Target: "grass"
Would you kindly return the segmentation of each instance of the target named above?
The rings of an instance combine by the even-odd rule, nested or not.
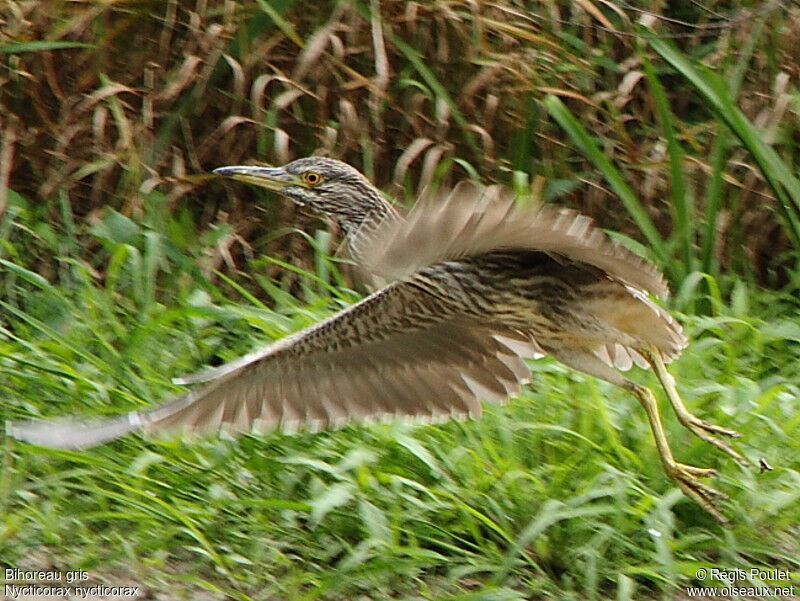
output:
[[[0,565],[88,569],[99,579],[140,583],[177,598],[290,599],[679,599],[699,567],[798,569],[800,332],[796,321],[798,280],[797,85],[800,9],[790,4],[761,8],[748,1],[674,4],[646,31],[634,7],[590,2],[532,2],[526,15],[513,3],[362,1],[324,5],[296,0],[142,2],[25,2],[3,18],[0,159],[0,420],[41,415],[107,415],[150,405],[177,392],[169,378],[228,360],[310,324],[357,299],[331,254],[339,242],[268,197],[206,183],[209,168],[256,159],[276,164],[315,150],[350,161],[402,201],[411,201],[425,182],[469,177],[512,184],[516,191],[590,212],[639,252],[656,260],[674,284],[672,306],[693,342],[671,369],[687,402],[700,416],[743,432],[739,447],[750,459],[767,458],[774,472],[745,471],[679,426],[665,409],[665,424],[679,460],[721,470],[715,485],[732,497],[724,506],[734,525],[723,530],[675,489],[662,472],[641,410],[627,394],[545,359],[533,362],[534,384],[506,407],[488,407],[482,420],[433,427],[383,424],[331,433],[150,441],[134,436],[82,453],[47,451],[3,440],[0,476]],[[684,29],[667,19],[713,25]],[[635,379],[654,386],[654,377],[635,371]]]
[[[797,152],[797,89],[792,79],[800,33],[797,7],[739,1],[691,7],[670,7],[648,29],[635,23],[642,14],[635,7],[589,2],[534,2],[528,14],[509,2],[475,5],[461,1],[410,6],[399,0],[310,6],[299,0],[246,0],[219,6],[185,0],[152,5],[113,0],[106,2],[29,2],[10,17],[0,40],[0,54],[8,59],[0,112],[11,116],[1,124],[5,143],[0,154],[0,213],[17,195],[40,202],[47,220],[59,212],[62,195],[79,221],[109,206],[136,220],[156,188],[170,210],[187,198],[199,199],[190,216],[205,227],[225,212],[238,235],[252,242],[252,213],[245,202],[204,187],[200,174],[220,165],[259,160],[277,164],[316,151],[349,160],[398,198],[414,197],[434,175],[453,181],[478,172],[483,180],[511,183],[515,173],[524,172],[533,186],[548,182],[539,193],[601,218],[605,225],[647,245],[676,282],[699,268],[717,278],[726,271],[751,272],[760,285],[785,286],[797,266],[800,188],[790,167]],[[267,249],[274,256],[298,255],[288,238],[280,238]],[[272,225],[287,226],[287,214],[277,214]],[[564,125],[568,113],[581,128]],[[553,113],[554,97],[565,106]]]
[[[5,440],[0,493],[0,559],[9,566],[47,561],[62,569],[85,569],[100,576],[111,574],[160,590],[208,591],[224,599],[341,599],[350,597],[412,599],[609,599],[672,598],[700,566],[798,568],[797,526],[800,515],[800,445],[794,435],[800,425],[796,404],[800,387],[800,331],[787,316],[794,299],[741,286],[730,304],[711,297],[712,315],[681,316],[694,342],[671,368],[688,403],[705,418],[743,432],[740,449],[753,460],[764,457],[777,469],[763,474],[742,469],[682,429],[665,410],[668,434],[681,461],[720,469],[717,486],[732,497],[724,506],[734,525],[726,531],[686,500],[664,476],[641,410],[626,393],[548,360],[533,361],[534,384],[505,407],[489,407],[481,420],[437,426],[382,424],[330,433],[148,441],[132,436],[87,452],[49,451]],[[157,250],[168,247],[161,234],[147,228],[131,229],[116,218],[93,232],[103,243],[105,281],[96,280],[82,263],[67,260],[59,282],[51,283],[17,263],[3,261],[10,278],[2,305],[7,317],[0,331],[0,395],[7,400],[0,412],[2,420],[33,415],[116,414],[174,394],[168,379],[211,361],[226,360],[318,320],[357,296],[335,285],[338,271],[319,246],[320,272],[305,274],[301,302],[270,281],[260,279],[271,310],[234,280],[222,291],[198,274],[174,273],[185,257]],[[674,299],[678,310],[702,293],[688,282]],[[170,296],[153,296],[144,281],[157,281],[172,286]],[[653,377],[639,372],[634,378],[654,386]],[[255,259],[250,267],[256,274],[263,264]]]

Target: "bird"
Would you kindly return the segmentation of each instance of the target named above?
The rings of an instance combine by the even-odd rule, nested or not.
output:
[[[727,497],[701,480],[718,472],[676,461],[664,430],[655,393],[623,375],[634,364],[653,370],[679,422],[699,438],[716,446],[744,466],[749,462],[726,441],[740,434],[697,417],[686,407],[666,366],[688,345],[681,325],[652,298],[666,298],[669,289],[660,270],[603,232],[591,219],[571,209],[523,201],[501,186],[463,182],[450,189],[429,190],[406,215],[397,208],[357,169],[336,159],[310,155],[282,166],[238,165],[215,168],[216,176],[272,190],[305,210],[334,221],[342,231],[346,252],[369,278],[374,290],[356,303],[311,326],[228,363],[173,380],[176,384],[196,386],[161,405],[109,418],[10,421],[6,428],[8,435],[33,444],[66,449],[85,449],[138,430],[148,433],[225,431],[229,432],[339,428],[351,422],[397,417],[427,423],[480,416],[483,402],[503,403],[532,377],[525,359],[547,354],[570,367],[630,391],[644,409],[663,468],[682,491],[721,523],[727,522],[717,503]]]

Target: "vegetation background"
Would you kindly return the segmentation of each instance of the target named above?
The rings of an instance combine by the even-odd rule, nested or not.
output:
[[[723,530],[681,495],[663,475],[643,416],[632,397],[547,360],[531,362],[535,382],[525,394],[475,422],[431,427],[389,424],[311,435],[148,441],[133,436],[84,453],[55,452],[4,440],[0,478],[0,566],[90,571],[93,582],[138,584],[145,598],[496,600],[685,598],[687,585],[725,585],[695,578],[699,567],[794,569],[795,587],[800,554],[800,394],[800,188],[796,167],[800,143],[800,7],[797,2],[469,1],[149,0],[10,0],[0,12],[0,419],[69,414],[113,414],[151,404],[176,392],[168,378],[228,360],[311,323],[358,298],[335,259],[336,233],[272,197],[204,175],[214,167],[257,160],[276,165],[316,151],[350,161],[404,205],[428,182],[468,177],[508,184],[539,199],[578,207],[664,268],[676,291],[670,305],[694,341],[672,368],[686,401],[702,416],[744,433],[739,448],[754,461],[764,456],[775,471],[743,470],[668,419],[667,429],[681,461],[720,469],[718,486],[732,497],[724,506],[734,525]]]

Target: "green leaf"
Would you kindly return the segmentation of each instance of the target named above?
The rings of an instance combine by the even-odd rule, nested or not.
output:
[[[666,141],[669,160],[669,192],[674,223],[672,237],[677,240],[683,265],[679,277],[681,278],[694,269],[694,256],[692,250],[694,241],[693,210],[688,198],[689,193],[684,179],[684,152],[676,136],[674,121],[666,92],[645,52],[639,51],[645,76],[651,90],[656,114]]]
[[[664,242],[643,206],[625,181],[621,174],[600,149],[584,127],[572,114],[557,96],[549,94],[544,97],[543,103],[549,112],[570,137],[575,144],[598,169],[603,175],[613,190],[619,197],[648,243],[652,248],[661,263],[666,263],[668,258]]]
[[[97,45],[79,42],[59,41],[37,40],[36,41],[20,42],[16,42],[0,45],[0,53],[14,54],[28,52],[33,52],[77,48],[97,48]]]
[[[140,232],[140,227],[133,221],[127,217],[112,209],[108,209],[102,220],[90,228],[89,232],[99,238],[104,239],[117,244],[132,244]]]
[[[313,508],[311,512],[311,521],[316,527],[322,520],[330,511],[346,504],[353,498],[355,491],[355,486],[350,483],[338,483],[330,486],[321,494],[309,502]]]
[[[736,105],[721,78],[704,65],[693,63],[668,42],[654,37],[648,41],[653,49],[695,87],[706,102],[709,109],[728,126],[754,158],[766,180],[778,199],[778,205],[784,217],[787,230],[796,248],[800,249],[800,181],[793,174],[791,169],[763,139],[761,134]]]
[[[776,321],[765,324],[761,329],[763,335],[786,340],[794,340],[800,342],[800,324],[795,321],[787,320],[782,321]]]
[[[454,100],[445,87],[427,65],[423,56],[414,48],[395,35],[387,28],[384,33],[391,42],[400,50],[429,87],[433,90],[437,97],[441,98],[448,106],[455,121],[461,128],[462,134],[467,145],[477,156],[482,155],[471,132],[468,128],[469,123]]]

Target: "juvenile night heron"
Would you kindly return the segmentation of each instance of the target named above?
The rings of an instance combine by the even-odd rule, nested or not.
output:
[[[569,366],[629,390],[645,409],[665,471],[689,497],[721,521],[725,521],[714,501],[724,495],[700,481],[716,471],[678,463],[672,455],[652,392],[620,374],[634,363],[653,368],[680,423],[746,466],[746,461],[720,435],[733,438],[738,433],[697,418],[683,404],[665,365],[685,347],[686,339],[678,322],[645,295],[666,296],[667,286],[658,270],[605,235],[587,218],[568,209],[521,207],[499,188],[462,185],[434,200],[421,200],[405,219],[359,171],[337,160],[309,156],[281,167],[235,166],[218,168],[216,174],[273,190],[320,215],[335,219],[343,232],[352,257],[368,272],[390,282],[363,300],[313,326],[223,366],[176,380],[181,384],[207,383],[155,409],[97,421],[25,421],[8,423],[9,435],[40,445],[72,449],[90,447],[136,430],[256,430],[337,427],[349,421],[395,416],[434,421],[481,414],[480,401],[503,402],[531,374],[521,358],[546,352]]]

